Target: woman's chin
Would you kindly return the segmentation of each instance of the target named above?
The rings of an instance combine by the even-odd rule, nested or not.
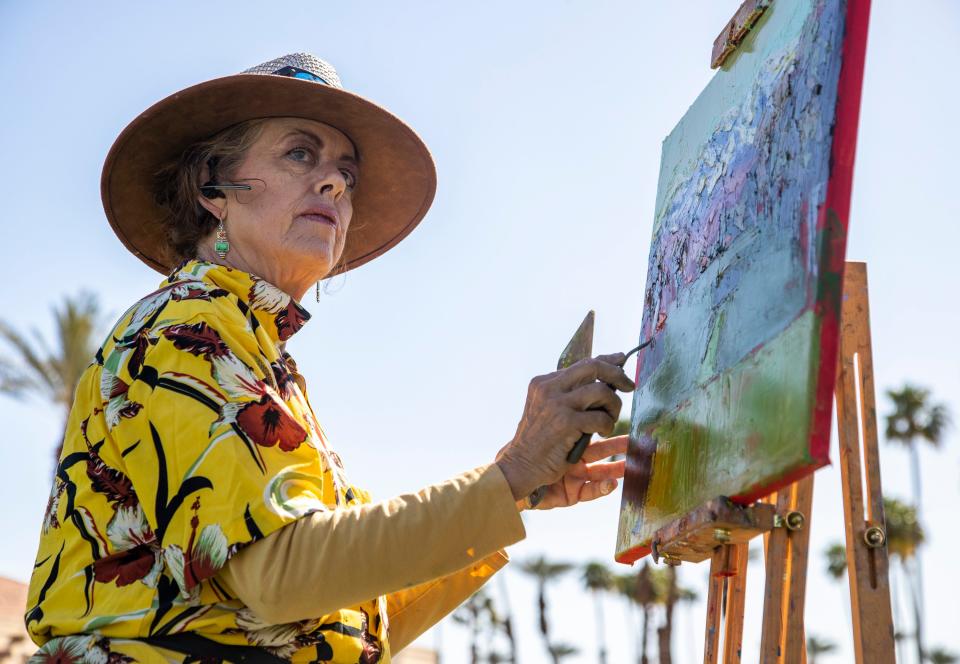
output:
[[[314,251],[303,252],[296,259],[302,264],[308,264],[313,266],[315,272],[318,276],[318,280],[326,277],[333,269],[336,263],[338,257],[332,247],[326,246]]]

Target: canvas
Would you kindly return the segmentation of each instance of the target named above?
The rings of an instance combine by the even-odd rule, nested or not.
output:
[[[776,0],[769,7],[664,142],[643,308],[641,339],[655,339],[639,356],[629,449],[616,552],[618,561],[631,562],[648,553],[655,530],[719,495],[747,503],[827,463],[847,226],[869,0]]]

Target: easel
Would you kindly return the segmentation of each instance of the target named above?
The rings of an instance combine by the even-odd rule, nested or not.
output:
[[[726,590],[726,609],[723,624],[723,664],[741,663],[741,657],[748,542],[759,533],[764,536],[766,570],[760,654],[761,664],[794,664],[807,662],[803,621],[813,479],[813,474],[745,508],[720,497],[656,531],[654,554],[671,564],[711,559],[703,664],[716,664],[720,650],[721,603]],[[894,664],[895,656],[880,475],[867,286],[866,263],[846,262],[835,395],[846,536],[846,545],[855,655],[857,664]]]

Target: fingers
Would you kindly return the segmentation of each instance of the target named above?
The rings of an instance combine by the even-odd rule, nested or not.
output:
[[[596,482],[588,482],[582,485],[577,502],[588,502],[605,496],[615,490],[618,484],[615,478]]]
[[[595,433],[599,433],[602,435],[608,435],[612,432],[616,422],[616,417],[612,417],[606,410],[589,410],[583,412],[573,413],[571,417],[573,422],[579,431],[590,434]]]
[[[580,386],[599,380],[620,391],[629,392],[635,389],[635,385],[624,372],[617,362],[621,364],[625,361],[622,352],[614,355],[599,356],[595,358],[580,361],[560,373],[558,384],[561,390],[570,391]]]
[[[600,462],[591,464],[586,467],[585,478],[591,482],[595,482],[612,479],[615,480],[623,477],[625,470],[625,460],[611,462]]]
[[[597,408],[603,408],[615,421],[619,416],[622,406],[622,401],[612,389],[603,383],[594,382],[580,387],[569,393],[568,404],[577,410],[585,410]]]
[[[626,356],[623,352],[611,354],[599,355],[594,358],[619,367],[621,367],[626,363]]]
[[[582,458],[585,462],[589,463],[605,459],[616,454],[625,454],[628,448],[629,436],[623,435],[594,441],[587,447]]]

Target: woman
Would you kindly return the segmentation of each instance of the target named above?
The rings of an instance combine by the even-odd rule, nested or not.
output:
[[[320,278],[364,264],[396,244],[421,220],[434,196],[435,176],[430,154],[415,133],[382,108],[342,89],[334,68],[312,56],[297,53],[181,91],[151,107],[120,134],[105,162],[102,191],[107,217],[125,246],[168,279],[123,315],[78,385],[42,534],[28,601],[27,628],[42,647],[33,662],[384,662],[474,592],[507,561],[503,548],[525,537],[519,510],[533,507],[529,495],[540,485],[550,485],[537,509],[567,506],[608,494],[623,474],[623,462],[599,461],[626,449],[624,437],[593,442],[578,465],[566,464],[565,454],[582,433],[610,432],[622,405],[613,388],[632,390],[620,354],[596,358],[533,380],[516,436],[488,463],[419,492],[376,503],[351,483],[308,403],[306,384],[285,344],[311,317],[298,302]]]

